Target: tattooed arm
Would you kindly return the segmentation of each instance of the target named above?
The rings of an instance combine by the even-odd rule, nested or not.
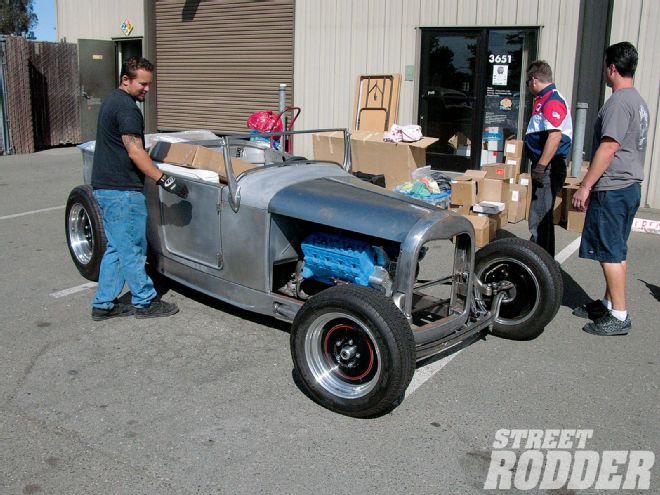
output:
[[[122,136],[122,140],[130,158],[140,171],[155,181],[159,180],[163,174],[153,163],[147,152],[144,148],[142,143],[142,139],[140,135],[126,134]]]

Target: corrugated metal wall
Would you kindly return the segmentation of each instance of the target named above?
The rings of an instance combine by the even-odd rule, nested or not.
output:
[[[547,60],[553,68],[557,85],[565,96],[570,97],[572,91],[578,34],[579,10],[576,0],[297,0],[296,7],[295,74],[296,104],[303,108],[297,128],[348,126],[351,119],[356,79],[361,74],[395,72],[405,74],[405,65],[419,66],[418,27],[540,26],[539,57]],[[401,89],[399,123],[416,123],[417,81],[403,81]],[[312,156],[310,140],[297,140],[296,153]]]
[[[155,2],[157,83],[157,115],[159,129],[207,128],[217,132],[245,132],[247,117],[255,111],[278,108],[280,83],[288,84],[290,100],[293,82],[294,0],[286,0],[193,2],[178,0],[165,0]]]
[[[86,39],[102,39],[122,38],[126,37],[120,28],[124,19],[128,18],[134,26],[130,38],[144,37],[144,11],[143,2],[138,0],[56,0],[57,26],[57,40],[65,37],[67,42],[76,43],[79,38]]]
[[[645,180],[642,186],[642,205],[654,208],[660,208],[660,116],[660,59],[658,55],[658,47],[660,43],[660,3],[656,0],[615,0],[612,18],[612,25],[610,43],[629,41],[637,47],[639,54],[639,62],[635,78],[635,86],[646,101],[650,111],[650,118],[647,153],[645,167]],[[612,93],[608,90],[606,98]]]

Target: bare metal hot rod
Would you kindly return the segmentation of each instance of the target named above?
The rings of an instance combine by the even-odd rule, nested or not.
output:
[[[267,143],[251,141],[247,135],[226,136],[193,143],[222,154],[224,168],[221,172],[156,163],[169,174],[185,181],[190,193],[184,200],[147,181],[144,188],[149,210],[148,237],[151,267],[168,278],[233,305],[292,323],[290,346],[295,371],[309,396],[332,411],[355,417],[373,417],[393,409],[403,397],[418,362],[490,332],[501,337],[523,340],[536,337],[556,314],[563,294],[560,270],[550,256],[530,242],[516,238],[496,240],[475,253],[473,226],[464,217],[362,181],[351,174],[350,136],[344,131],[344,164],[315,161],[273,150]],[[95,281],[106,244],[100,213],[89,184],[90,151],[86,151],[85,184],[71,190],[66,209],[66,235],[73,262],[84,277]]]

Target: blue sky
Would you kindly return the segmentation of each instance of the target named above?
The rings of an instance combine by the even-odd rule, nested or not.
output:
[[[34,29],[34,33],[38,41],[56,41],[56,23],[55,0],[33,0],[33,5],[34,11],[37,15],[38,19],[38,23]]]

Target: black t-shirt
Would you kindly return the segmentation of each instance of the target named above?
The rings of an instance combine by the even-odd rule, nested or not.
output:
[[[95,148],[92,175],[92,186],[96,189],[131,190],[142,191],[144,182],[144,174],[134,165],[129,156],[122,140],[122,135],[131,134],[141,136],[144,144],[144,122],[142,114],[135,101],[130,95],[119,89],[115,89],[105,100],[101,106],[98,118],[96,143]]]

